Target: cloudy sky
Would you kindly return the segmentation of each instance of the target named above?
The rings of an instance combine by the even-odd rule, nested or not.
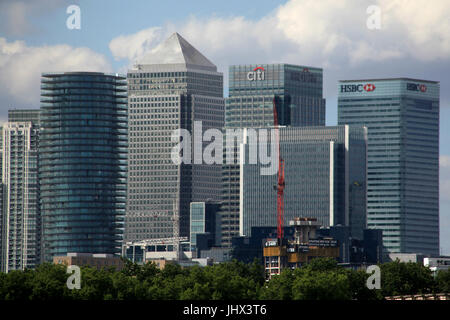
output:
[[[324,95],[327,100],[327,125],[335,125],[337,121],[337,80],[385,77],[409,77],[441,81],[440,182],[441,247],[444,254],[450,254],[450,144],[450,128],[446,125],[450,120],[450,0],[298,0],[283,1],[267,0],[250,1],[236,0],[221,1],[211,0],[135,0],[131,1],[119,0],[0,0],[0,121],[6,121],[8,108],[39,108],[40,73],[59,71],[96,71],[125,73],[129,66],[175,31],[179,33],[218,66],[227,80],[227,66],[232,64],[285,62],[324,68]],[[81,12],[81,29],[67,29],[66,21],[70,15],[66,11],[70,4],[79,5]],[[369,29],[367,8],[373,4],[380,8],[381,29]],[[225,95],[229,94],[225,83]]]

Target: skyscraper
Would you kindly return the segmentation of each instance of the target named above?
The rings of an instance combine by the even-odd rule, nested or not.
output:
[[[177,215],[179,219],[179,235],[189,237],[189,214],[191,202],[220,200],[221,182],[221,166],[201,163],[179,164],[174,163],[171,154],[180,139],[175,130],[185,130],[194,135],[192,142],[192,149],[206,145],[201,143],[196,145],[194,141],[196,137],[193,131],[195,121],[200,121],[203,131],[211,128],[222,129],[224,121],[223,75],[217,71],[217,67],[177,33],[173,33],[167,40],[145,55],[132,70],[128,71],[129,115],[129,156],[127,214],[125,240],[130,241],[170,237],[175,233],[173,226]]]
[[[22,270],[26,268],[33,268],[40,262],[41,226],[39,203],[38,165],[39,110],[10,110],[8,114],[8,122],[3,125],[2,132],[2,195],[1,199],[2,209],[0,228],[1,239],[0,244],[0,259],[1,271],[6,272],[13,270]]]
[[[261,65],[237,65],[229,67],[229,96],[226,100],[225,128],[269,127],[274,125],[273,102],[275,98],[277,105],[277,112],[280,125],[289,126],[318,126],[325,125],[325,100],[322,96],[323,86],[323,69],[296,65],[284,64],[263,64]],[[239,158],[237,145],[230,151],[236,155],[234,163],[227,163],[223,165],[222,176],[222,245],[227,247],[231,246],[231,238],[239,235],[239,213],[240,209],[239,194]]]
[[[315,218],[321,226],[327,227],[340,225],[349,227],[352,238],[363,240],[363,231],[366,227],[366,158],[367,136],[366,128],[345,126],[283,127],[279,129],[280,151],[285,164],[284,217],[284,225],[287,226],[289,221],[297,217]],[[240,167],[240,235],[245,236],[251,236],[251,227],[277,226],[277,210],[276,191],[273,186],[277,184],[277,175],[261,175],[261,169],[270,165],[259,162],[255,163],[250,162],[249,152],[266,147],[259,142],[252,141],[250,137],[243,146]]]
[[[277,99],[279,125],[304,126],[325,125],[325,100],[322,96],[323,88],[323,69],[310,67],[286,64],[263,64],[261,65],[235,65],[229,67],[229,97],[226,101],[226,127],[235,128],[273,126],[273,98]]]
[[[126,201],[127,137],[127,101],[125,77],[94,72],[68,72],[64,73],[42,73],[41,84],[41,127],[39,156],[40,160],[39,173],[40,180],[41,212],[43,220],[43,248],[46,261],[50,260],[55,256],[62,256],[68,253],[101,253],[112,254],[120,252]]]
[[[338,124],[365,125],[368,129],[368,228],[383,229],[383,243],[387,252],[396,253],[412,253],[439,254],[439,82],[406,78],[390,79],[345,80],[339,82],[338,113]]]

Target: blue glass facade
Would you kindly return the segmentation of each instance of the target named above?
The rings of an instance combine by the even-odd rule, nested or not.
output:
[[[195,235],[200,234],[205,232],[205,202],[195,202],[190,204],[190,240],[191,250],[196,250],[196,243],[197,237]]]
[[[339,82],[338,115],[338,124],[365,125],[368,129],[368,228],[383,229],[383,243],[387,252],[398,253],[418,252],[432,254],[439,254],[439,82],[402,78],[393,79],[351,80]]]
[[[274,125],[273,100],[276,99],[279,125],[292,126],[325,126],[325,100],[322,95],[323,91],[323,70],[319,68],[287,64],[253,64],[251,65],[235,65],[229,67],[229,96],[226,100],[225,117],[225,128],[234,128],[269,127]],[[231,247],[232,237],[239,235],[239,213],[240,209],[239,192],[239,180],[238,149],[231,150],[236,156],[234,164],[224,164],[222,168],[222,245],[226,247]]]
[[[363,240],[363,231],[366,227],[366,148],[367,139],[366,128],[353,126],[322,126],[320,127],[284,127],[279,130],[280,148],[285,164],[284,225],[288,225],[289,221],[297,217],[316,218],[322,227],[340,226],[348,226],[352,238]],[[250,162],[249,155],[251,151],[261,147],[249,138],[245,144],[240,169],[240,201],[241,205],[240,214],[240,234],[244,236],[251,236],[252,227],[277,226],[277,209],[276,192],[273,187],[277,184],[277,175],[261,175],[261,168],[268,166],[260,163],[254,164]]]
[[[218,214],[220,206],[220,203],[200,202],[190,202],[190,248],[192,252],[198,249],[197,236],[199,234],[203,234],[207,233],[210,237],[211,247],[215,244],[220,244],[220,218]]]
[[[41,212],[43,220],[43,240],[44,259],[49,260],[54,256],[65,255],[69,252],[90,253],[120,253],[121,236],[123,232],[123,218],[125,214],[126,195],[127,147],[127,108],[126,77],[90,72],[70,72],[55,74],[43,74],[41,80],[41,106],[40,167],[39,171],[41,196]]]
[[[322,69],[286,64],[263,64],[261,65],[238,65],[229,67],[229,97],[226,101],[226,127],[252,127],[273,126],[273,98],[277,99],[279,125],[306,126],[325,125],[325,101],[322,96],[323,82]]]

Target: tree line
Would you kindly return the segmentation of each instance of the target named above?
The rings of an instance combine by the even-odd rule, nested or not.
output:
[[[450,285],[450,270],[440,271],[435,277],[430,270],[422,265],[414,263],[391,262],[379,265],[381,272],[381,289],[367,289],[366,282],[370,275],[363,271],[344,269],[332,259],[322,258],[311,261],[308,265],[292,270],[286,269],[278,276],[273,277],[270,281],[265,281],[263,266],[256,261],[246,264],[235,260],[210,266],[202,267],[196,266],[183,268],[174,264],[168,264],[160,271],[154,263],[140,265],[127,261],[122,271],[117,271],[112,268],[104,268],[100,270],[90,267],[81,267],[81,288],[69,290],[66,283],[69,276],[65,266],[46,263],[39,266],[35,270],[12,271],[6,274],[0,272],[0,300],[156,300],[288,300],[381,300],[386,296],[437,293],[449,293]]]

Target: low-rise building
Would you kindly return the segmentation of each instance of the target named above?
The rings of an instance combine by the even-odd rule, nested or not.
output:
[[[79,253],[68,253],[67,256],[57,256],[53,257],[53,264],[63,264],[69,266],[73,265],[80,266],[88,266],[93,267],[98,269],[114,267],[118,271],[123,269],[124,265],[123,260],[119,257],[115,255],[111,254],[101,254]]]
[[[274,275],[280,274],[283,269],[290,268],[294,269],[300,267],[315,258],[326,257],[330,257],[338,260],[339,256],[339,249],[338,242],[334,239],[330,237],[316,238],[316,230],[321,226],[316,218],[295,218],[288,223],[294,227],[294,240],[288,241],[285,237],[284,239],[270,238],[265,240],[263,251],[264,263],[266,279],[270,279]]]
[[[424,266],[428,267],[433,273],[434,274],[441,270],[449,270],[450,266],[450,257],[434,257],[436,258],[431,257],[427,257],[423,259],[423,262]]]

